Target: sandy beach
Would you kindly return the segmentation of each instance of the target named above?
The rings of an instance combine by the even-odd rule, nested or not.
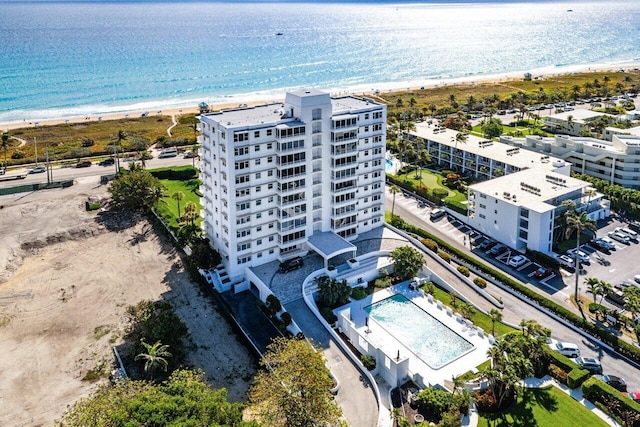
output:
[[[525,72],[512,72],[501,74],[466,76],[457,78],[430,80],[420,80],[398,83],[383,83],[328,91],[334,96],[352,95],[361,96],[371,96],[375,94],[379,94],[435,88],[445,86],[472,85],[484,83],[497,83],[522,79]],[[112,120],[127,118],[140,117],[144,114],[148,116],[160,115],[173,116],[199,113],[198,105],[178,107],[159,107],[153,110],[132,109],[115,112],[97,113],[90,115],[80,115],[62,116],[55,118],[24,120],[20,121],[0,122],[0,130],[7,132],[16,129],[27,127],[53,125],[68,123],[80,123],[89,121]],[[604,64],[581,65],[565,67],[560,70],[554,67],[540,69],[531,71],[532,77],[542,79],[549,77],[578,73],[601,72],[610,72],[638,70],[640,63],[632,63],[626,62],[618,65]],[[232,97],[233,101],[210,103],[209,107],[211,111],[216,111],[241,107],[248,107],[283,101],[285,90],[281,94],[268,96],[262,95],[239,95]]]

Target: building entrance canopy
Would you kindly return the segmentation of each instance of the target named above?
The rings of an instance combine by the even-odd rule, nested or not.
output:
[[[356,246],[346,240],[335,233],[327,231],[328,232],[317,232],[308,238],[307,243],[309,247],[324,259],[324,267],[327,268],[329,259],[338,255],[351,252],[354,258],[357,250]]]

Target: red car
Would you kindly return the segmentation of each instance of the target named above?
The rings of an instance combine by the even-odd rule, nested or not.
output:
[[[627,396],[635,401],[640,403],[640,391],[636,391],[634,392],[629,392],[628,391]]]
[[[534,277],[540,279],[546,278],[552,274],[552,270],[548,268],[543,267],[539,267],[533,274]]]

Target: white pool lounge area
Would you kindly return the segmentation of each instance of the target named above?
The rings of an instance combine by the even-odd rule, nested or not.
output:
[[[472,369],[488,359],[486,355],[493,341],[493,337],[488,337],[486,333],[422,291],[410,289],[406,282],[375,293],[362,300],[352,302],[335,310],[338,320],[337,326],[361,353],[373,356],[376,360],[376,369],[373,373],[384,379],[389,386],[394,387],[410,379],[423,387],[436,384],[444,385],[447,381]]]

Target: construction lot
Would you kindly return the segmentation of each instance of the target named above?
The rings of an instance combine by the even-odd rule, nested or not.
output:
[[[81,178],[73,187],[0,197],[0,346],[0,425],[50,425],[63,414],[67,406],[90,393],[98,383],[106,381],[114,359],[112,347],[123,344],[126,308],[142,300],[165,300],[171,302],[189,329],[187,364],[204,370],[211,387],[227,387],[229,401],[244,401],[249,382],[255,373],[255,361],[228,324],[211,303],[189,279],[174,248],[143,219],[131,226],[116,227],[101,220],[95,212],[86,212],[83,205],[89,196],[107,197],[106,187],[98,184],[98,177]],[[102,373],[99,382],[83,380],[89,371]]]

